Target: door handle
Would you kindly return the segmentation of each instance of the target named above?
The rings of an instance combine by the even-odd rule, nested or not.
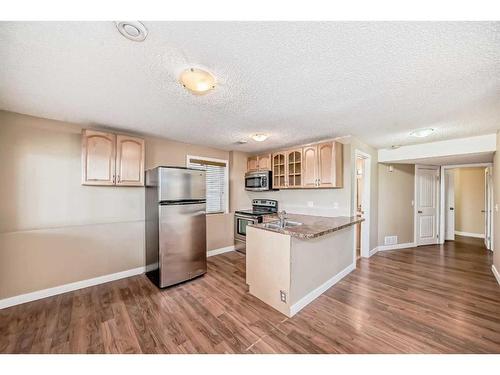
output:
[[[421,214],[424,212],[420,210],[419,209],[418,213]]]
[[[453,211],[455,209],[452,207],[450,207],[450,210]]]
[[[483,213],[487,212],[485,210],[481,210],[482,214]]]

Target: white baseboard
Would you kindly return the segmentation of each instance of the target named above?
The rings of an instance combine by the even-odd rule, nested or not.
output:
[[[128,270],[84,280],[58,286],[7,298],[0,300],[0,309],[1,309],[52,296],[96,285],[105,283],[116,280],[141,274],[145,272],[145,267],[140,267]]]
[[[375,249],[370,250],[369,254],[369,258],[370,257],[374,255],[378,252],[378,247],[373,248]]]
[[[483,238],[483,239],[485,238],[484,234],[478,233],[474,233],[458,231],[455,231],[455,235],[466,236],[466,237]]]
[[[500,285],[500,275],[498,271],[495,266],[496,265],[492,265],[492,270],[493,274],[495,277],[498,284]]]
[[[394,245],[380,245],[376,247],[377,251],[375,252],[382,251],[396,250],[410,248],[415,247],[417,246],[415,242],[412,242],[408,243],[402,243]]]
[[[305,296],[300,299],[300,300],[290,307],[290,317],[294,315],[314,300],[339,281],[355,269],[356,267],[355,262],[341,271],[336,275]]]
[[[229,246],[212,250],[209,250],[207,253],[207,257],[209,257],[221,254],[228,252],[234,251],[236,246],[232,245],[230,246]]]

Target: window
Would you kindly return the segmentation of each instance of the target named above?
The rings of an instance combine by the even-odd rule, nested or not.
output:
[[[226,213],[228,208],[228,162],[223,160],[187,155],[187,164],[188,168],[202,169],[206,171],[206,189],[207,213]]]

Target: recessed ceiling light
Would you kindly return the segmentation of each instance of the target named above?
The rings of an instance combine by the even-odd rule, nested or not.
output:
[[[119,32],[125,37],[130,40],[140,42],[145,40],[148,34],[148,32],[146,28],[141,22],[137,21],[116,21],[115,24]]]
[[[196,95],[201,95],[205,94],[211,90],[215,88],[215,78],[212,74],[207,71],[200,69],[194,68],[190,68],[183,71],[180,76],[179,80],[183,87],[190,91],[192,93]]]
[[[266,140],[269,136],[265,134],[259,133],[251,136],[252,139],[258,142],[262,142]]]
[[[421,138],[426,137],[432,134],[435,130],[436,129],[430,128],[422,128],[424,129],[419,129],[411,132],[410,135],[411,136]]]

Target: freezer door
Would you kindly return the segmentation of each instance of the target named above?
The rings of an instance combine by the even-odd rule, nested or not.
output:
[[[199,200],[202,200],[206,199],[206,194],[205,171],[200,170],[176,168],[169,168],[159,167],[159,201]]]
[[[159,286],[163,288],[195,277],[205,273],[207,269],[206,262],[206,255],[207,251],[206,244],[206,203],[201,203],[193,204],[177,203],[177,204],[159,205]]]

